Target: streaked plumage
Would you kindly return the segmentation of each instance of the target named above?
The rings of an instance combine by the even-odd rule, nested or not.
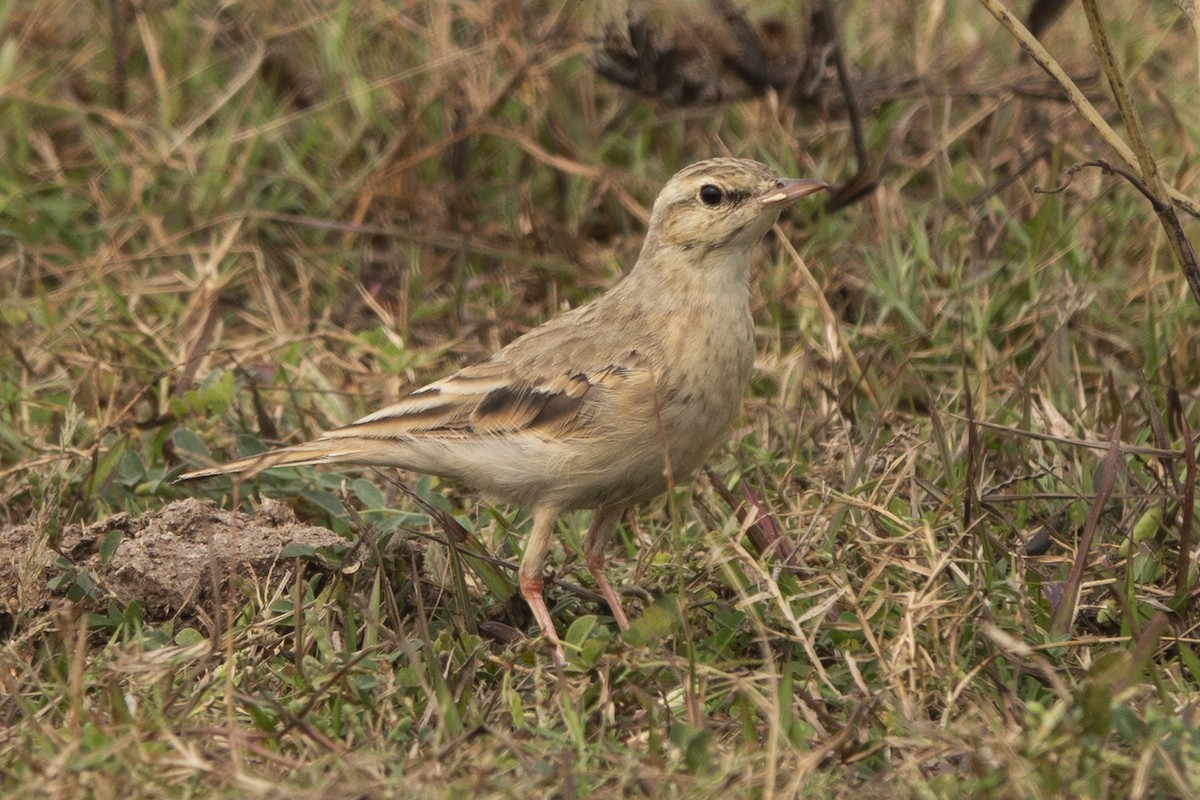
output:
[[[750,309],[750,252],[786,204],[825,187],[822,182],[784,179],[767,166],[749,160],[721,158],[696,163],[675,174],[656,199],[643,249],[633,270],[609,292],[526,333],[484,361],[423,387],[396,403],[315,440],[181,476],[181,480],[284,466],[332,463],[391,466],[457,480],[491,497],[533,509],[534,524],[520,570],[520,586],[560,664],[564,655],[542,595],[544,561],[556,519],[566,511],[585,507],[597,510],[585,544],[587,563],[619,626],[628,627],[627,616],[603,572],[604,548],[625,507],[661,494],[669,482],[684,482],[724,437],[738,409],[755,354]]]

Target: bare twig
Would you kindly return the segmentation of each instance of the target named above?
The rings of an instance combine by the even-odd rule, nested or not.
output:
[[[1183,270],[1195,300],[1200,305],[1200,264],[1184,232],[1173,205],[1169,200],[1168,187],[1162,179],[1156,160],[1151,152],[1140,118],[1136,112],[1105,29],[1096,0],[1082,0],[1095,47],[1132,144],[1144,186],[1141,190],[1149,197],[1162,225],[1173,253]]]
[[[1035,187],[1033,191],[1039,194],[1056,194],[1065,191],[1072,183],[1075,175],[1087,168],[1098,168],[1105,174],[1117,174],[1129,181],[1156,209],[1161,204],[1142,180],[1135,174],[1129,170],[1112,164],[1102,159],[1097,159],[1076,163],[1067,169],[1067,180],[1051,189]]]
[[[1099,441],[1060,436],[1025,430],[1015,427],[975,419],[974,423],[981,427],[1037,440],[1095,449],[1107,449],[1110,445]],[[1185,454],[1179,451],[1146,446],[1118,444],[1119,451],[1123,453],[1169,460],[1185,459]],[[967,422],[972,422],[970,418],[950,412],[942,412],[949,416]]]
[[[1120,157],[1130,167],[1135,167],[1138,162],[1136,154],[1120,137],[1055,59],[1028,29],[998,0],[978,0],[991,13],[1038,65],[1042,67],[1059,86],[1076,109],[1101,137]],[[1166,194],[1171,201],[1190,215],[1200,218],[1200,203],[1174,187],[1166,186]]]
[[[832,54],[840,87],[842,92],[851,129],[859,174],[866,172],[869,166],[869,158],[862,127],[861,117],[853,88],[845,61],[843,41],[834,12],[833,4],[828,0],[823,0],[823,8],[826,18],[826,22],[834,45]]]
[[[1172,250],[1180,264],[1195,300],[1200,304],[1200,263],[1184,232],[1173,205],[1160,199],[1166,195],[1160,194],[1130,170],[1108,163],[1102,159],[1077,163],[1068,169],[1068,180],[1052,189],[1034,188],[1035,193],[1055,194],[1068,188],[1075,174],[1088,167],[1097,167],[1107,174],[1117,174],[1124,178],[1149,201],[1165,230]],[[1158,179],[1156,167],[1153,176]]]

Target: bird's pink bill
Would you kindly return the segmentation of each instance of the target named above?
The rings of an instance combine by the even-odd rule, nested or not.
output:
[[[823,181],[812,179],[785,179],[779,181],[779,191],[762,197],[760,202],[764,205],[773,205],[794,201],[811,194],[829,188],[829,184]]]

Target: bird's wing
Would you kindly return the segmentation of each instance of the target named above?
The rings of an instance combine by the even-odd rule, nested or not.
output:
[[[621,417],[629,417],[654,390],[655,378],[637,351],[630,351],[602,366],[573,370],[561,365],[570,359],[552,358],[561,368],[546,363],[537,369],[526,359],[516,366],[501,351],[490,359],[421,388],[396,403],[345,426],[325,432],[320,438],[181,475],[180,481],[241,472],[257,472],[275,467],[336,463],[411,465],[420,470],[441,474],[438,447],[426,451],[421,442],[456,447],[496,444],[505,438],[533,436],[553,440],[579,440],[607,436]],[[406,445],[404,449],[388,446],[389,440]]]
[[[637,357],[589,369],[550,371],[535,377],[513,370],[509,364],[493,359],[467,368],[416,391],[396,403],[341,428],[327,432],[322,438],[390,439],[404,437],[450,437],[491,436],[527,432],[552,437],[587,438],[594,434],[595,417],[612,404],[614,395],[643,372]]]

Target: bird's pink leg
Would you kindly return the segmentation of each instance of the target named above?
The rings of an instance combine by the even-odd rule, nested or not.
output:
[[[554,660],[557,665],[562,666],[566,663],[565,655],[544,598],[544,564],[553,531],[558,515],[557,509],[534,509],[532,530],[519,568],[519,586],[521,594],[529,606],[542,633],[552,647]]]
[[[598,587],[608,604],[616,622],[621,630],[627,630],[630,625],[619,596],[609,582],[604,571],[605,557],[605,549],[621,518],[624,508],[609,506],[599,508],[594,512],[593,521],[585,539],[584,552],[586,564]]]

